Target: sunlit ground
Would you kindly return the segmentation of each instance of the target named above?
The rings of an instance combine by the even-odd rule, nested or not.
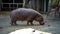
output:
[[[22,28],[24,29],[20,29],[9,33],[10,34],[53,34],[51,33],[45,32],[33,29],[34,28]]]

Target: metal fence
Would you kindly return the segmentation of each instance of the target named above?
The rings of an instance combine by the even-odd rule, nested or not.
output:
[[[22,7],[23,3],[2,3],[2,8],[1,6],[2,10],[4,7],[4,9],[8,8],[9,10],[17,8]]]
[[[23,2],[19,2],[19,3],[18,2],[14,2],[15,0],[13,0],[13,2],[8,2],[8,1],[7,2],[4,2],[2,1],[2,3],[1,3],[1,10],[4,11],[6,10],[6,11],[9,11],[17,8],[20,8],[23,7]],[[23,0],[22,0],[23,1]],[[8,2],[8,3],[7,3]]]

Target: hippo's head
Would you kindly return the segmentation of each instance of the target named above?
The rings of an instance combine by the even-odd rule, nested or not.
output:
[[[44,25],[44,20],[43,16],[39,15],[37,16],[36,16],[35,20],[39,22],[40,25]]]

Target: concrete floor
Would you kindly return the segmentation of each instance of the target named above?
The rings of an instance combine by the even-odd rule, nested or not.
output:
[[[31,25],[29,26],[26,25],[26,21],[21,22],[23,21],[17,21],[17,24],[19,25],[15,26],[11,26],[10,23],[10,19],[9,15],[0,15],[0,34],[8,34],[8,33],[18,29],[25,28],[33,28],[41,31],[53,33],[51,34],[60,34],[60,20],[51,18],[51,17],[44,15],[43,15],[45,19],[45,25],[39,25],[39,23],[35,21],[33,23],[36,25],[32,26]]]

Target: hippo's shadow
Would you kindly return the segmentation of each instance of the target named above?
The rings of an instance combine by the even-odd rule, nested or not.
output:
[[[0,29],[3,29],[3,27],[0,27]]]
[[[28,25],[24,24],[19,24],[17,25],[13,25],[16,26],[45,26],[43,25],[36,24],[32,25]]]

